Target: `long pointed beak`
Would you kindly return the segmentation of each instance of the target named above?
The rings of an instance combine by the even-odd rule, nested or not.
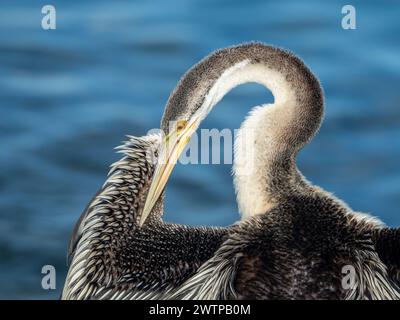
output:
[[[171,131],[169,135],[164,138],[160,151],[158,161],[143,209],[140,216],[139,225],[142,226],[148,217],[157,201],[161,195],[172,172],[172,171],[184,149],[190,140],[191,136],[197,127],[197,121],[194,121],[181,130],[175,129]]]

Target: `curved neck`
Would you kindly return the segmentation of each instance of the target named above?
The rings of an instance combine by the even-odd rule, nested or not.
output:
[[[288,192],[303,188],[304,182],[295,165],[295,158],[299,150],[314,136],[320,125],[323,114],[323,95],[318,80],[299,58],[283,50],[259,43],[250,43],[217,51],[201,61],[185,74],[169,98],[162,122],[162,129],[167,130],[169,121],[196,115],[203,119],[226,93],[240,84],[251,82],[260,83],[273,92],[275,102],[271,105],[258,107],[252,111],[242,126],[235,142],[234,178],[240,210],[245,217],[264,212]]]

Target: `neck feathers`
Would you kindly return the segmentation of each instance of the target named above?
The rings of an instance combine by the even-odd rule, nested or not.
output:
[[[259,43],[249,43],[217,51],[201,61],[184,75],[169,99],[162,122],[162,129],[167,131],[168,121],[196,115],[203,119],[223,96],[233,88],[243,83],[254,82],[262,84],[273,93],[275,101],[273,105],[266,105],[253,109],[239,131],[235,144],[234,178],[240,210],[245,217],[263,213],[288,192],[304,187],[305,182],[295,166],[295,158],[299,150],[314,136],[320,125],[323,114],[323,95],[318,80],[301,60],[287,51]]]

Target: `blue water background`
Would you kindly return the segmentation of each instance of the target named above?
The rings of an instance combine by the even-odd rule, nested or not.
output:
[[[326,118],[319,134],[300,154],[298,165],[307,178],[343,199],[354,209],[374,214],[391,226],[400,226],[400,90],[399,86],[400,76],[400,3],[396,1],[350,1],[357,9],[357,30],[341,29],[341,11],[344,1],[226,1],[207,0],[95,1],[49,1],[57,8],[57,30],[42,31],[41,24],[43,1],[2,0],[0,15],[0,298],[35,299],[58,298],[66,273],[65,256],[69,235],[82,210],[103,182],[109,165],[119,157],[113,150],[127,134],[144,135],[150,129],[158,127],[164,104],[179,78],[188,68],[212,50],[250,40],[259,40],[290,49],[302,57],[320,79],[326,94]],[[166,215],[168,221],[191,224],[227,225],[237,220],[238,216],[229,165],[178,165],[168,185]],[[259,85],[245,85],[230,92],[203,123],[202,128],[236,129],[252,106],[272,101],[272,95]],[[57,272],[57,290],[46,291],[41,288],[41,267],[46,264],[55,265]]]

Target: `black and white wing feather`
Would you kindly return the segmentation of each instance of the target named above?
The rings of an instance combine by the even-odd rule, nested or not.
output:
[[[400,287],[400,228],[386,228],[388,227],[379,229],[375,232],[374,239],[375,249],[378,253],[379,257],[386,266],[388,270],[388,273],[392,280]]]
[[[170,293],[192,275],[203,262],[209,259],[224,239],[227,229],[209,228],[198,228],[162,223],[163,197],[157,202],[144,227],[138,227],[139,216],[150,184],[158,154],[161,137],[154,135],[140,138],[130,137],[128,141],[118,149],[125,156],[112,166],[106,182],[87,207],[77,223],[71,238],[68,254],[68,260],[70,265],[62,295],[62,299],[141,299],[168,298]]]

